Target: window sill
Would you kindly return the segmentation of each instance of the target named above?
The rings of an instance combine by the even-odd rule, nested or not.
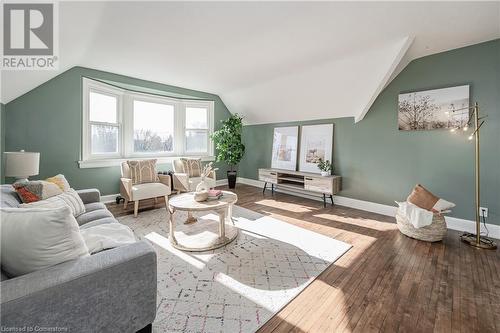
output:
[[[171,163],[175,160],[185,156],[179,156],[157,157],[151,156],[149,157],[144,157],[136,158],[138,157],[130,158],[115,158],[86,160],[78,161],[79,168],[85,169],[86,168],[98,168],[107,167],[120,166],[122,162],[130,160],[157,159],[157,163],[160,164]],[[204,162],[210,162],[215,161],[215,156],[186,156],[186,158],[200,158]]]

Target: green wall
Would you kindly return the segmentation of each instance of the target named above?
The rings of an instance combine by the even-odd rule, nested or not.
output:
[[[3,154],[5,150],[5,129],[6,131],[5,124],[5,105],[2,103],[0,103],[0,183],[4,183],[4,158]]]
[[[411,132],[399,131],[397,123],[397,101],[399,92],[439,88],[467,84],[471,85],[471,102],[479,102],[483,114],[489,114],[481,131],[481,205],[489,208],[488,223],[500,224],[500,61],[500,39],[417,59],[410,63],[385,89],[378,97],[364,119],[355,125],[352,118],[341,118],[316,121],[244,126],[243,139],[246,146],[246,154],[240,166],[240,176],[257,180],[257,168],[270,167],[273,127],[280,126],[325,123],[334,123],[334,155],[335,173],[343,176],[342,196],[395,206],[394,200],[404,200],[416,183],[421,183],[436,194],[457,204],[451,215],[459,218],[474,219],[474,154],[473,145],[464,133],[453,134],[446,130]]]
[[[7,104],[5,113],[7,126],[5,133],[6,150],[17,150],[36,151],[41,153],[40,168],[40,175],[34,178],[45,178],[60,173],[64,174],[68,179],[71,185],[76,188],[86,188],[95,187],[100,189],[103,195],[119,193],[119,183],[120,171],[119,167],[94,168],[80,169],[77,162],[80,158],[81,145],[82,99],[82,77],[88,77],[112,82],[146,92],[162,93],[168,95],[215,100],[215,128],[218,129],[220,120],[227,118],[230,114],[223,102],[217,95],[176,87],[81,67],[74,67]],[[224,165],[217,165],[220,169],[218,173],[218,179],[226,178]],[[168,163],[159,166],[159,170],[168,170],[172,168]]]

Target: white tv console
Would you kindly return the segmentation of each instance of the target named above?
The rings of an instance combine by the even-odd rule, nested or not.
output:
[[[268,168],[261,168],[258,170],[259,176],[259,180],[265,182],[263,193],[266,191],[268,182],[271,184],[271,192],[274,194],[275,187],[281,187],[289,191],[312,195],[317,194],[322,194],[324,207],[326,207],[326,196],[328,195],[333,206],[333,195],[337,193],[341,190],[341,176],[337,176],[333,175],[329,176],[322,176],[314,173]]]

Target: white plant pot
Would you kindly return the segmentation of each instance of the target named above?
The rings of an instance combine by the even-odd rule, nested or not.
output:
[[[325,177],[330,175],[330,172],[328,171],[322,171],[320,172],[321,176]]]

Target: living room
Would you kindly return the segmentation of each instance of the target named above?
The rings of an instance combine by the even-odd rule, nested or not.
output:
[[[49,1],[30,3],[2,1],[3,21],[0,101],[1,179],[0,215],[1,239],[0,328],[6,332],[398,332],[500,332],[500,167],[500,2],[453,1],[447,2],[235,2]]]

